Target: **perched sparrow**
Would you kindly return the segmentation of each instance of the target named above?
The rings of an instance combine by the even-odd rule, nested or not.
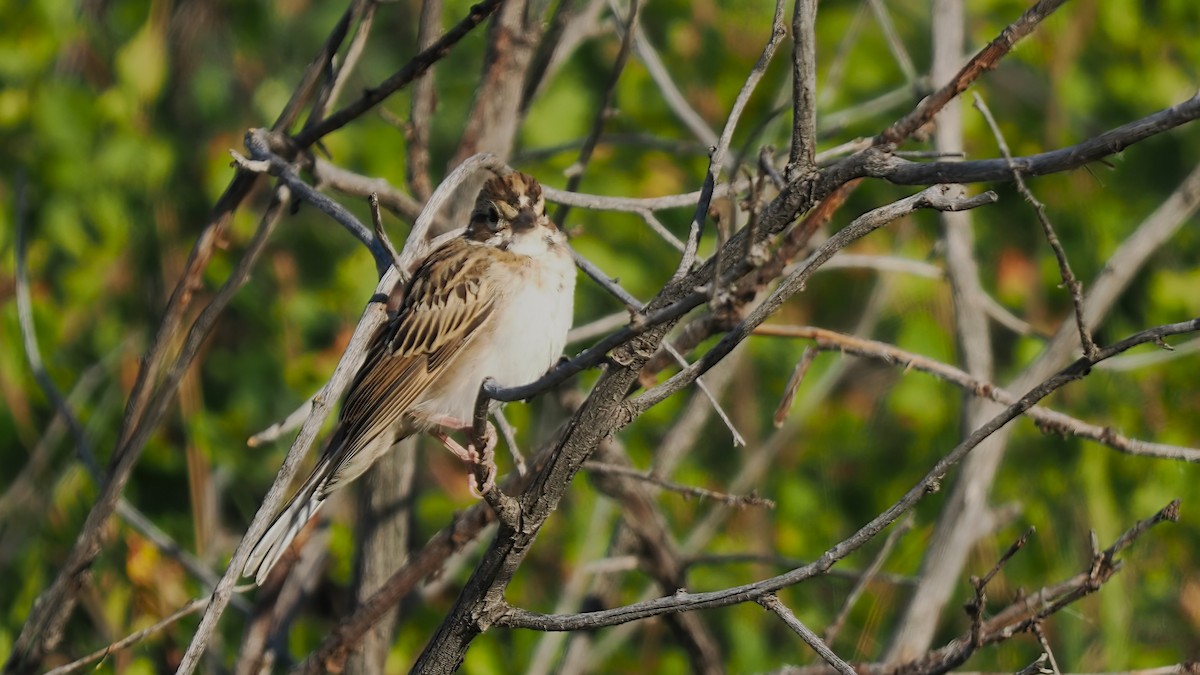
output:
[[[242,572],[261,585],[294,538],[319,509],[326,497],[360,476],[395,443],[417,432],[427,431],[465,461],[478,461],[481,453],[458,444],[449,434],[456,431],[470,432],[475,401],[482,381],[491,376],[502,386],[517,386],[533,382],[560,357],[572,319],[575,270],[565,235],[545,216],[542,189],[534,179],[519,172],[489,180],[480,191],[466,232],[431,253],[412,276],[396,316],[375,335],[365,361],[348,390],[334,434],[310,476],[255,546]],[[495,431],[489,427],[488,450],[495,441]]]

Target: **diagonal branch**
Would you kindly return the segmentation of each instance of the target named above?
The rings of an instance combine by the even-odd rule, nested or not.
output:
[[[985,380],[979,379],[958,368],[899,348],[889,344],[815,327],[767,324],[754,329],[756,335],[812,339],[814,349],[871,358],[903,369],[925,372],[957,386],[972,394],[1005,405],[1013,403],[1017,398],[1008,391]],[[1144,441],[1127,437],[1108,427],[1098,426],[1041,406],[1034,406],[1024,413],[1046,433],[1067,434],[1096,441],[1125,454],[1200,463],[1200,449]]]
[[[950,81],[921,102],[914,110],[876,137],[875,142],[881,145],[895,145],[912,135],[916,130],[933,120],[934,116],[947,104],[963,92],[967,87],[1008,53],[1017,42],[1026,37],[1048,16],[1061,6],[1067,0],[1040,0],[1028,9],[1018,20],[1008,26],[990,43],[973,57]]]
[[[1082,285],[1073,274],[1064,249],[1047,215],[1044,204],[1037,199],[1026,185],[1020,171],[1015,166],[1009,147],[988,107],[978,93],[974,93],[974,104],[986,121],[994,136],[1001,152],[1012,172],[1017,189],[1021,194],[1033,207],[1048,243],[1053,251],[1058,264],[1062,281],[1068,290],[1073,304],[1076,322],[1084,353],[1093,356],[1097,348],[1084,316]]]
[[[424,73],[502,4],[502,0],[484,0],[478,4],[472,6],[468,15],[431,45],[419,53],[402,68],[375,87],[366,89],[358,100],[338,110],[317,124],[305,129],[294,137],[294,142],[301,148],[306,148],[325,136],[354,120]]]
[[[263,502],[233,555],[228,567],[213,593],[213,601],[208,607],[177,670],[177,675],[188,675],[194,670],[229,600],[234,584],[248,557],[252,546],[266,530],[270,518],[276,513],[284,498],[287,488],[335,402],[345,389],[364,358],[370,339],[387,318],[386,303],[391,291],[402,276],[395,266],[390,268],[380,281],[328,383],[314,399],[311,410]],[[441,207],[470,174],[485,166],[495,167],[500,164],[489,156],[477,156],[454,171],[438,188],[412,231],[401,257],[400,265],[405,266],[409,258],[420,260],[427,244],[423,236]]]
[[[723,607],[751,601],[826,573],[835,564],[875,537],[926,497],[938,490],[946,474],[984,440],[1046,396],[1069,383],[1086,377],[1095,364],[1140,345],[1156,343],[1165,337],[1200,331],[1200,317],[1189,321],[1159,326],[1139,332],[1100,350],[1094,358],[1082,357],[1035,387],[968,436],[936,464],[925,477],[888,508],[847,538],[830,548],[814,562],[780,575],[749,584],[703,593],[678,592],[669,596],[612,609],[569,615],[547,615],[507,606],[488,623],[496,625],[546,631],[592,629],[620,624],[673,612]],[[1134,529],[1139,533],[1154,523],[1171,517],[1168,511],[1156,520]],[[1122,537],[1118,542],[1127,545],[1131,537]]]

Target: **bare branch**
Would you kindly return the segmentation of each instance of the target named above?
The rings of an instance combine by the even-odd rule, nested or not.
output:
[[[606,121],[611,115],[610,109],[616,88],[632,48],[633,36],[637,28],[640,12],[640,0],[631,0],[624,27],[622,41],[590,130],[579,152],[578,159],[564,172],[568,177],[566,192],[573,192],[577,189],[601,135]],[[560,204],[552,219],[558,226],[562,226],[570,209],[569,204]]]
[[[1200,331],[1200,318],[1189,321],[1159,326],[1139,332],[1099,350],[1095,360],[1082,357],[1037,386],[973,432],[938,462],[923,479],[896,502],[849,537],[829,549],[817,561],[783,574],[753,583],[705,593],[678,592],[671,596],[611,609],[571,615],[545,615],[511,607],[506,608],[493,619],[495,625],[538,630],[566,630],[589,629],[620,624],[673,612],[721,607],[751,601],[825,573],[837,562],[856,550],[906,513],[926,496],[938,490],[946,473],[984,440],[1051,393],[1069,383],[1086,377],[1095,364],[1142,344],[1154,343],[1164,337]],[[1174,503],[1154,518],[1141,522],[1109,549],[1102,558],[1110,562],[1115,554],[1153,524],[1178,517],[1178,504]]]
[[[1013,394],[989,382],[971,376],[961,369],[906,351],[885,343],[865,339],[820,328],[776,325],[763,325],[754,330],[754,334],[811,339],[818,350],[849,354],[875,359],[908,370],[915,370],[928,373],[962,388],[973,395],[984,397],[1001,404],[1010,405],[1017,399]],[[1045,432],[1071,435],[1096,441],[1126,454],[1200,463],[1200,449],[1154,443],[1129,438],[1109,428],[1090,424],[1059,412],[1035,405],[1024,413]]]
[[[1008,26],[990,43],[970,60],[950,81],[920,103],[916,109],[894,124],[876,138],[878,144],[897,144],[926,124],[948,103],[960,94],[983,73],[994,67],[996,63],[1008,53],[1017,42],[1027,36],[1048,16],[1067,0],[1039,0],[1036,4],[1025,12],[1018,20]]]
[[[310,675],[338,671],[351,651],[371,627],[416,587],[418,583],[443,567],[449,558],[472,542],[485,528],[497,519],[488,503],[478,502],[469,508],[457,513],[450,523],[435,535],[418,551],[412,553],[405,564],[380,586],[371,598],[359,604],[353,612],[343,618],[322,643],[294,672]],[[531,473],[524,476],[509,475],[494,491],[515,492],[527,485],[534,477]],[[530,463],[536,467],[545,461],[548,451],[545,447]]]
[[[793,120],[792,141],[785,179],[791,181],[804,176],[815,168],[816,122],[816,47],[815,24],[817,9],[817,0],[795,0],[792,29],[793,49],[792,76],[793,84]]]
[[[996,193],[988,192],[967,198],[960,186],[937,186],[862,215],[825,242],[806,260],[802,266],[782,281],[771,294],[701,359],[661,384],[626,404],[630,413],[635,417],[688,384],[725,356],[736,345],[794,294],[802,290],[813,272],[836,252],[858,239],[916,210],[924,208],[953,211],[974,208],[997,201]]]
[[[1065,252],[1046,213],[1045,207],[1033,194],[1026,185],[1019,170],[1015,166],[1007,144],[990,110],[978,93],[973,93],[974,106],[979,110],[991,130],[1001,152],[1012,171],[1016,187],[1025,199],[1033,206],[1046,238],[1056,258],[1063,283],[1067,288],[1073,303],[1076,322],[1084,353],[1090,356],[1094,355],[1097,348],[1085,320],[1083,302],[1082,285],[1073,274]]]
[[[672,281],[679,281],[695,262],[702,226],[707,217],[710,203],[734,133],[741,115],[751,95],[764,74],[779,44],[786,33],[783,23],[783,0],[776,0],[774,17],[772,21],[772,32],[760,56],[739,93],[727,119],[717,145],[711,153],[709,166],[693,217],[685,250]],[[803,3],[816,0],[799,0]]]
[[[666,105],[705,147],[712,147],[718,144],[718,136],[701,116],[691,106],[672,78],[653,45],[639,23],[634,30],[633,48],[652,79],[657,84]],[[610,0],[610,7],[615,3]]]
[[[272,203],[265,213],[246,251],[220,289],[191,325],[176,358],[157,387],[143,398],[136,384],[130,399],[120,439],[112,457],[106,479],[66,561],[51,586],[43,592],[25,624],[5,667],[17,673],[32,670],[40,660],[45,650],[53,648],[61,638],[63,628],[92,564],[101,551],[105,534],[104,525],[117,507],[121,493],[143,448],[172,401],[175,392],[223,310],[249,278],[249,274],[290,200],[290,194],[286,187],[280,186]],[[182,297],[187,284],[194,282],[191,273],[200,274],[215,244],[202,236],[194,248],[189,270],[181,280],[173,299]],[[157,340],[175,336],[176,325],[172,307],[184,307],[168,302],[168,317],[161,326],[150,354],[161,359]],[[138,377],[148,384],[154,361],[146,363]],[[138,422],[136,429],[129,426],[134,419]]]
[[[387,319],[386,300],[403,274],[391,264],[377,286],[373,300],[369,302],[330,380],[314,399],[312,408],[263,502],[234,553],[226,571],[213,593],[213,602],[209,605],[177,670],[177,675],[187,675],[194,670],[228,601],[234,582],[240,573],[253,545],[265,531],[269,520],[278,510],[287,488],[336,400],[340,397],[364,358],[369,341],[377,329]],[[472,158],[449,176],[438,188],[410,233],[399,261],[400,268],[407,270],[412,263],[423,258],[431,243],[426,241],[425,235],[439,208],[470,174],[486,166],[494,166],[495,159],[482,154]]]
[[[773,421],[776,428],[781,427],[786,420],[797,391],[805,376],[815,359],[817,351],[811,348],[806,348],[793,370],[786,385],[773,417]]]
[[[94,662],[102,660],[114,652],[127,648],[173,624],[185,617],[200,611],[208,605],[210,597],[202,597],[193,600],[169,616],[146,628],[131,634],[101,649],[95,651],[68,664],[51,669],[44,675],[66,675],[80,670]]]
[[[361,16],[356,26],[355,32],[347,48],[342,62],[338,65],[332,57],[329,64],[330,76],[320,91],[311,109],[309,117],[306,121],[304,127],[309,128],[321,120],[327,111],[328,106],[337,102],[341,92],[362,55],[373,24],[377,3],[370,1],[366,2],[356,2],[351,5]]]
[[[889,50],[910,85],[915,84],[919,78],[911,57],[904,46],[888,11],[882,0],[867,0],[885,37]]]
[[[751,506],[762,506],[772,510],[775,506],[774,501],[754,495],[735,495],[677,483],[661,478],[652,473],[646,473],[634,468],[595,461],[588,461],[583,464],[584,469],[593,472],[611,474],[635,479],[681,495],[713,500],[732,506],[740,507]]]
[[[388,253],[393,265],[398,265],[400,258],[394,246],[387,235],[382,219],[379,206],[379,199],[377,194],[373,193],[368,198],[368,202],[371,210],[373,227],[373,233],[375,240],[380,242]]]
[[[335,201],[317,191],[302,180],[283,159],[270,150],[265,130],[258,129],[246,132],[245,143],[255,161],[251,162],[233,151],[229,151],[236,165],[247,171],[264,172],[277,177],[285,184],[302,200],[312,204],[335,220],[367,247],[374,259],[378,275],[382,277],[395,260],[381,241],[351,213]]]
[[[360,175],[339,167],[323,158],[317,156],[312,158],[311,170],[314,178],[315,186],[319,189],[327,186],[344,194],[360,197],[366,197],[372,194],[376,194],[382,206],[407,221],[415,221],[423,211],[423,203],[396,188],[382,178],[374,178]]]
[[[407,150],[405,154],[407,183],[412,193],[420,202],[428,201],[433,189],[429,172],[429,139],[433,116],[436,106],[433,71],[432,67],[416,82],[412,92],[409,121],[406,128]],[[431,45],[440,26],[442,14],[442,0],[422,0],[417,37],[418,49],[426,49]]]
[[[401,69],[375,87],[366,89],[358,100],[340,109],[317,124],[296,135],[294,141],[300,148],[306,148],[324,136],[346,125],[424,73],[456,44],[496,10],[502,0],[483,0],[471,7],[469,14],[430,46],[419,53]]]
[[[890,155],[878,156],[872,159],[864,175],[881,178],[896,184],[915,185],[949,181],[967,183],[1012,180],[1013,168],[1025,176],[1037,176],[1067,171],[1120,152],[1131,145],[1200,118],[1200,92],[1186,101],[1103,133],[1072,146],[1025,157],[1012,158],[1012,167],[1004,158],[956,162],[912,162]]]
[[[836,638],[854,606],[868,585],[875,579],[887,558],[898,540],[913,527],[913,519],[911,511],[888,535],[880,549],[871,562],[855,583],[834,620],[826,628],[823,638],[827,644],[832,644]]]
[[[772,593],[756,599],[758,603],[781,618],[787,626],[800,636],[817,654],[837,671],[843,675],[857,675],[856,670],[835,654],[813,631],[809,629]]]

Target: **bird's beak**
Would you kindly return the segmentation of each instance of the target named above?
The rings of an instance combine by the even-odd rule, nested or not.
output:
[[[527,207],[520,210],[516,218],[513,222],[513,229],[516,231],[522,231],[531,229],[536,225],[538,218],[533,209]]]

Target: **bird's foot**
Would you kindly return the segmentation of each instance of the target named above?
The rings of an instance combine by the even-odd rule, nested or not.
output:
[[[447,417],[436,420],[437,427],[429,432],[435,438],[448,450],[457,456],[465,463],[475,468],[474,475],[468,479],[470,493],[476,498],[480,498],[494,488],[497,471],[494,456],[494,451],[498,441],[496,429],[490,421],[486,423],[483,449],[476,448],[474,442],[469,442],[465,447],[453,438],[448,430],[461,431],[469,439],[473,433],[473,426],[456,419]]]

